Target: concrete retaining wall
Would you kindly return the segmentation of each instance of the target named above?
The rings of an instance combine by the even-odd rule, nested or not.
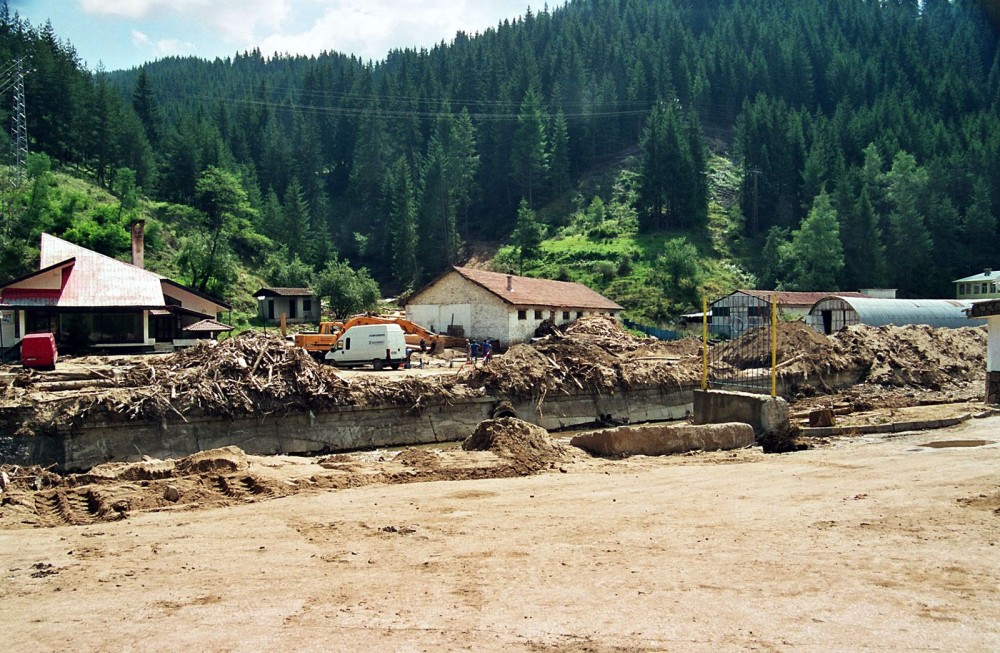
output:
[[[754,431],[750,425],[742,423],[691,425],[663,425],[625,426],[573,437],[571,444],[596,455],[609,456],[647,455],[652,456],[680,453],[697,450],[711,451],[735,449],[754,445],[755,440]]]
[[[135,461],[146,455],[156,458],[174,458],[213,448],[234,445],[251,454],[308,453],[410,445],[463,440],[473,432],[480,421],[491,417],[500,400],[492,396],[444,404],[430,404],[418,410],[398,407],[346,408],[333,412],[230,419],[187,416],[187,422],[173,416],[161,422],[103,422],[94,420],[52,436],[0,436],[0,459],[1,463],[57,465],[66,470],[84,470],[107,461]],[[523,401],[510,404],[520,418],[550,430],[592,423],[602,414],[634,422],[682,419],[692,413],[692,389],[662,390],[655,387],[604,394],[557,395],[545,397],[544,401]]]
[[[790,427],[788,404],[783,398],[748,393],[713,390],[703,391],[698,389],[694,393],[694,424],[716,424],[734,422],[739,422],[751,425],[756,434],[783,432]]]

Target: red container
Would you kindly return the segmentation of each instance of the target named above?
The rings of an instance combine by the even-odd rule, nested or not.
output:
[[[57,359],[57,349],[53,333],[35,333],[25,335],[21,341],[21,356],[22,364],[26,367],[45,369],[54,369]]]

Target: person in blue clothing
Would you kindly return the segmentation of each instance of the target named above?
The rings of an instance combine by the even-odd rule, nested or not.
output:
[[[482,343],[483,363],[488,364],[491,359],[492,355],[492,346],[488,339],[484,339]]]
[[[476,362],[477,364],[480,350],[480,346],[478,342],[474,340],[470,340],[469,348],[470,358],[474,365]]]

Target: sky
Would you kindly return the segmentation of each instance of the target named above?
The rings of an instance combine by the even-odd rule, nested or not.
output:
[[[258,47],[265,56],[280,53],[314,55],[326,50],[355,54],[363,59],[382,60],[390,49],[430,47],[442,41],[450,42],[459,30],[474,34],[525,13],[530,0],[8,0],[9,9],[39,27],[49,19],[57,36],[71,43],[88,69],[95,71],[100,63],[109,71],[129,68],[167,56],[195,56],[207,59],[230,56]]]

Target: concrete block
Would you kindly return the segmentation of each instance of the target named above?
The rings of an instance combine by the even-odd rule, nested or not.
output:
[[[570,444],[599,456],[658,455],[681,453],[697,450],[709,451],[735,449],[753,445],[755,440],[752,426],[741,423],[702,425],[669,425],[659,424],[636,426],[623,426],[574,437]]]
[[[756,434],[783,432],[790,428],[788,403],[782,398],[748,393],[713,390],[703,391],[698,389],[694,393],[694,424],[716,424],[734,422],[749,424]]]

